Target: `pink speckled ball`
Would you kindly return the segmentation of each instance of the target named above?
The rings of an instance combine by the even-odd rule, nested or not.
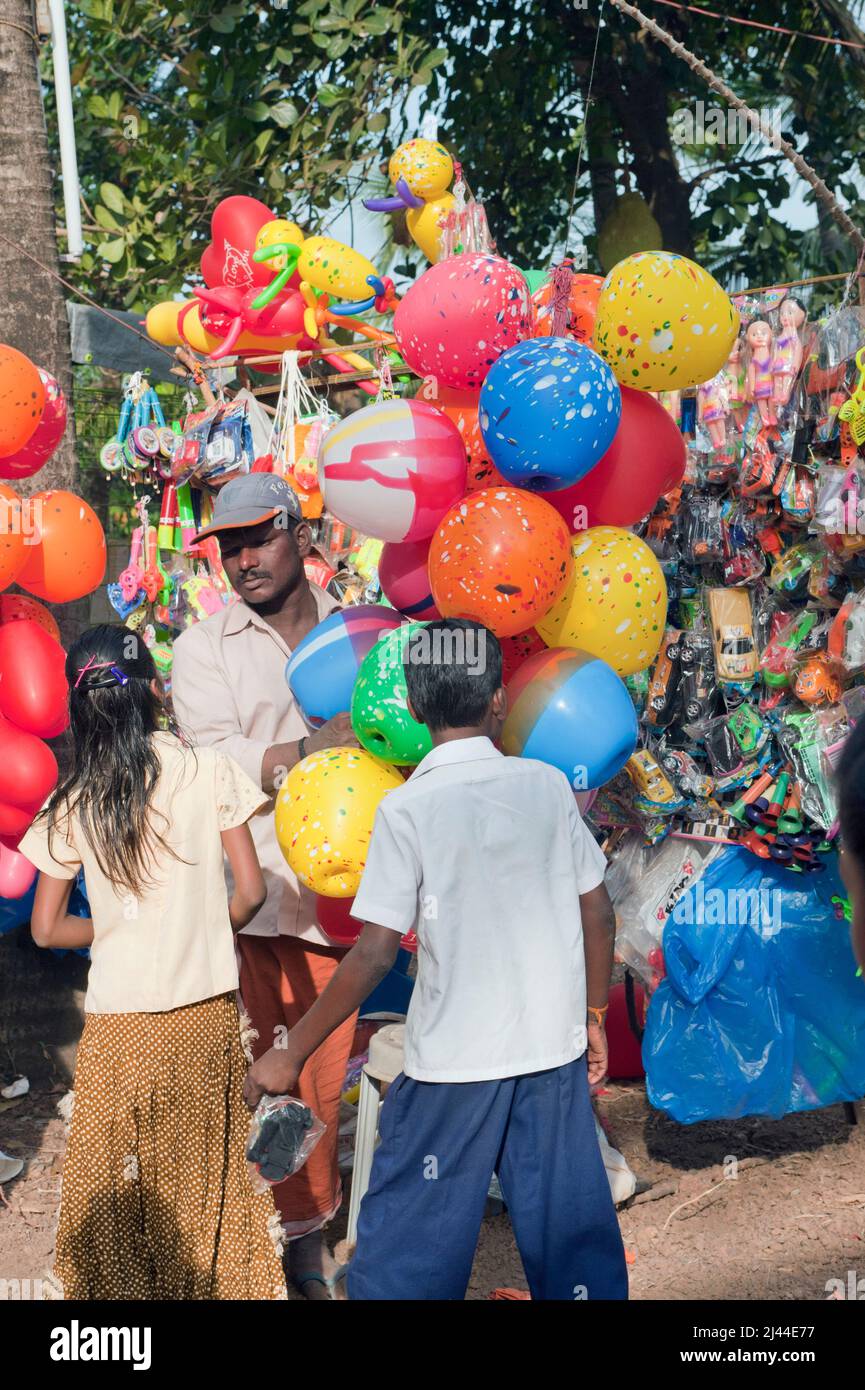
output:
[[[491,366],[507,348],[532,334],[531,303],[527,284],[520,270],[504,259],[489,254],[467,253],[442,260],[425,271],[408,291],[394,314],[394,330],[401,353],[410,367],[422,375],[435,377],[440,385],[460,389],[479,389]]]

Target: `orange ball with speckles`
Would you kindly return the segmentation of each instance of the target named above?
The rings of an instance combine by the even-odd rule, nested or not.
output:
[[[514,487],[490,487],[470,494],[446,514],[430,542],[429,571],[433,598],[441,615],[473,620],[484,625],[500,637],[513,636],[535,626],[562,594],[573,570],[567,527],[550,503],[532,493]]]

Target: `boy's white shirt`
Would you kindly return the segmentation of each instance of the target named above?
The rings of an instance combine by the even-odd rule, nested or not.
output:
[[[486,737],[440,744],[421,762],[405,785],[388,794],[378,810],[362,881],[352,909],[355,916],[402,933],[415,929],[418,937],[418,973],[407,1018],[404,1072],[414,1080],[436,1082],[487,1081],[553,1068],[577,1059],[587,1047],[585,967],[579,897],[603,882],[607,860],[581,820],[569,782],[561,772],[539,761],[502,755]]]

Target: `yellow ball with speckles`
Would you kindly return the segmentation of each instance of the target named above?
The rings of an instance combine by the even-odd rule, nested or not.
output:
[[[710,380],[725,364],[740,327],[739,315],[727,293],[707,271],[684,256],[664,251],[640,251],[619,262],[605,278],[598,301],[593,343],[597,352],[609,363],[620,383],[643,390],[659,391],[690,387]]]
[[[377,806],[387,793],[403,783],[398,771],[362,750],[336,748],[310,754],[290,771],[277,796],[275,810],[276,837],[283,855],[300,882],[317,894],[337,898],[351,898],[357,892],[365,863]]]
[[[573,570],[568,585],[550,611],[534,625],[547,646],[577,648],[605,661],[622,677],[644,670],[654,661],[664,633],[668,597],[665,579],[658,562],[647,543],[626,529],[601,525],[575,534],[571,539]]]
[[[445,147],[438,142],[420,138],[416,138],[403,143],[391,156],[388,168],[388,175],[394,186],[401,177],[415,196],[428,200],[437,198],[449,187],[454,173],[453,160]]]
[[[314,236],[304,240],[297,266],[301,278],[318,290],[327,292],[334,301],[356,301],[368,299],[375,292],[368,283],[368,277],[377,275],[375,267],[362,253],[330,237]]]
[[[304,235],[300,227],[295,223],[286,219],[274,219],[262,226],[256,236],[255,246],[257,250],[284,243],[299,246],[303,243]],[[286,257],[282,255],[270,259],[266,264],[276,272],[285,268]]]

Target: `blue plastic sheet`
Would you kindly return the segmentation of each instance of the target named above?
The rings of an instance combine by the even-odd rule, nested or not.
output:
[[[754,1114],[777,1116],[865,1096],[865,982],[857,976],[847,926],[831,902],[832,895],[844,896],[835,856],[827,856],[825,873],[801,876],[733,848],[721,856],[680,900],[665,927],[663,945],[667,974],[651,999],[642,1046],[650,1103],[684,1123]]]

